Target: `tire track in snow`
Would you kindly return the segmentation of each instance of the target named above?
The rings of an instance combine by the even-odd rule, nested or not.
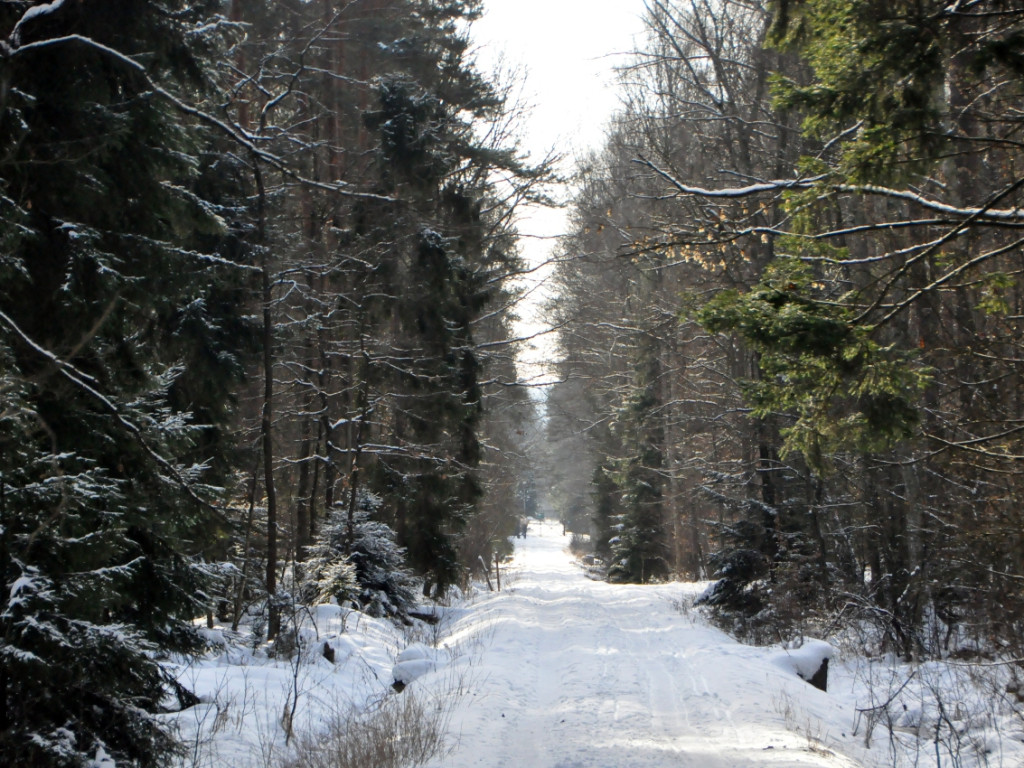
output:
[[[517,554],[518,580],[510,591],[482,598],[452,632],[472,636],[480,615],[488,615],[490,639],[476,663],[480,688],[460,704],[453,716],[453,730],[460,738],[453,752],[430,768],[722,768],[854,765],[801,749],[795,735],[766,729],[765,701],[749,702],[752,692],[761,695],[770,687],[763,683],[740,690],[721,690],[722,667],[750,665],[754,656],[713,630],[699,625],[671,608],[668,597],[678,593],[678,586],[643,587],[588,581],[565,552],[559,526],[544,526],[539,537],[535,526]],[[756,680],[756,672],[734,679]]]

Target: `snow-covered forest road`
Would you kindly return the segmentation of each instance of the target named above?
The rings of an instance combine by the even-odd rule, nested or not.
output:
[[[712,768],[731,766],[854,766],[864,764],[852,735],[833,732],[853,724],[853,710],[830,694],[821,693],[771,661],[771,651],[741,645],[677,608],[686,587],[678,584],[652,586],[612,585],[587,579],[567,551],[560,524],[532,524],[527,539],[519,539],[511,583],[503,593],[485,597],[451,627],[450,645],[475,655],[468,690],[453,715],[454,748],[435,768],[594,768],[690,766]]]

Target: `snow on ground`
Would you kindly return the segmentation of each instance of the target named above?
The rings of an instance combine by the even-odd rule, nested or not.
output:
[[[842,736],[854,717],[849,705],[815,689],[784,668],[770,662],[766,650],[743,646],[674,607],[684,596],[684,585],[612,585],[587,579],[568,554],[560,525],[532,523],[528,538],[516,541],[516,581],[509,592],[483,599],[451,627],[451,640],[462,643],[482,633],[488,637],[476,671],[481,684],[461,701],[451,721],[456,740],[453,752],[435,764],[437,768],[557,768],[694,766],[704,768],[732,766],[857,766],[866,758],[854,739]],[[429,684],[429,675],[415,684]]]
[[[560,523],[532,524],[526,540],[517,539],[512,589],[483,597],[448,629],[449,642],[471,645],[476,638],[483,650],[474,670],[478,682],[460,702],[452,718],[453,751],[430,768],[721,768],[804,766],[1024,766],[1019,720],[993,718],[982,687],[973,686],[941,664],[923,665],[912,672],[887,660],[870,663],[861,658],[842,661],[829,643],[811,639],[798,648],[757,648],[743,645],[708,624],[689,606],[705,584],[613,585],[588,579],[567,551]],[[936,750],[927,714],[930,685],[960,717],[941,739],[947,743]],[[881,720],[873,729],[870,749],[866,744],[866,716],[856,710],[887,701],[892,696],[888,711],[896,714],[891,732]],[[804,682],[816,672],[823,658],[830,658],[828,694]],[[978,729],[971,711],[993,726]],[[430,675],[413,684],[430,686]]]
[[[855,659],[844,662],[829,644],[815,640],[791,650],[743,646],[710,625],[688,606],[702,585],[613,585],[588,579],[567,550],[560,523],[534,523],[525,539],[517,539],[514,563],[504,574],[502,593],[484,593],[439,610],[442,622],[410,631],[333,606],[320,606],[306,630],[304,663],[296,666],[229,643],[203,662],[182,670],[182,680],[205,700],[177,717],[183,737],[196,747],[189,766],[273,765],[273,756],[284,754],[282,716],[299,692],[294,723],[297,731],[316,731],[331,716],[380,697],[422,695],[452,705],[448,752],[429,768],[718,768],[824,766],[1023,766],[1024,758],[1019,726],[997,717],[983,690],[946,665],[921,665],[911,676],[890,664]],[[936,714],[925,693],[928,689],[942,693],[953,724],[942,741],[955,741],[956,761],[928,735]],[[870,749],[865,742],[867,718],[856,710],[892,696],[888,720],[875,725]],[[804,682],[830,656],[828,694]],[[325,643],[335,651],[334,664],[322,656]],[[392,681],[407,683],[406,694],[392,691]]]
[[[224,628],[206,632],[213,650],[205,658],[175,669],[179,681],[201,699],[201,704],[167,717],[188,749],[183,765],[189,768],[247,768],[251,766],[271,767],[287,750],[283,724],[290,715],[295,734],[319,732],[332,718],[363,707],[378,697],[392,694],[392,667],[406,640],[402,631],[386,620],[376,619],[338,605],[322,605],[300,617],[303,653],[290,659],[269,659],[265,647],[246,647],[243,636],[232,637]],[[333,651],[333,663],[324,656],[325,644]]]

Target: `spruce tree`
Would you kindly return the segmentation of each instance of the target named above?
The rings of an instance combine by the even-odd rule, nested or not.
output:
[[[621,436],[625,456],[620,460],[617,484],[621,490],[622,511],[615,519],[613,536],[609,542],[611,560],[608,575],[610,581],[645,583],[663,578],[670,571],[669,552],[662,502],[663,496],[664,432],[659,414],[660,407],[658,392],[662,368],[658,359],[658,340],[651,332],[638,334],[633,389],[619,413],[616,428]]]
[[[195,249],[225,243],[222,212],[199,194],[205,138],[177,107],[205,89],[206,58],[220,45],[222,31],[212,13],[217,4],[116,0],[106,3],[7,3],[0,9],[3,55],[0,95],[0,243],[0,389],[0,563],[5,595],[0,622],[0,764],[81,767],[104,753],[124,765],[151,766],[167,761],[175,745],[151,715],[164,705],[170,685],[156,655],[196,648],[189,621],[203,610],[203,570],[194,557],[211,534],[211,490],[202,485],[201,451],[220,439],[206,420],[224,418],[223,383],[235,373],[232,341],[216,328],[228,285],[213,255]]]
[[[462,26],[477,16],[479,3],[418,0],[405,4],[410,12],[402,28],[405,36],[389,48],[394,54],[392,73],[378,81],[376,109],[367,114],[367,124],[379,137],[380,191],[397,202],[367,210],[361,224],[377,241],[379,293],[392,298],[382,303],[385,345],[376,348],[372,387],[385,394],[378,409],[385,441],[395,449],[378,455],[370,473],[372,490],[385,500],[382,516],[392,522],[415,570],[426,576],[425,589],[440,595],[464,576],[458,545],[468,520],[476,513],[482,490],[479,478],[482,358],[476,347],[473,325],[517,262],[507,231],[507,209],[495,187],[494,173],[501,170],[512,184],[538,173],[522,165],[512,148],[482,143],[477,125],[501,119],[506,105],[501,94],[475,71],[467,57],[468,41]]]
[[[406,620],[408,612],[415,607],[416,595],[414,590],[415,578],[408,568],[404,549],[395,544],[396,534],[390,527],[372,517],[378,510],[382,502],[380,498],[364,491],[359,493],[354,513],[350,516],[347,506],[339,505],[332,510],[310,550],[310,555],[305,567],[308,572],[307,593],[314,598],[356,602],[367,614]]]

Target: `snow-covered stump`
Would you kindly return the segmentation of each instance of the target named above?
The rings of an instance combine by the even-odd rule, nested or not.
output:
[[[808,680],[810,684],[823,691],[827,691],[827,683],[829,658],[823,658],[818,669]]]
[[[821,640],[805,640],[799,647],[785,650],[771,658],[774,664],[794,674],[822,691],[827,691],[828,668],[829,662],[834,654],[834,648],[826,642]]]
[[[399,654],[392,671],[393,677],[392,688],[398,692],[403,691],[407,685],[423,675],[431,673],[447,665],[449,659],[446,652],[438,649],[430,648],[421,644],[412,644]]]

